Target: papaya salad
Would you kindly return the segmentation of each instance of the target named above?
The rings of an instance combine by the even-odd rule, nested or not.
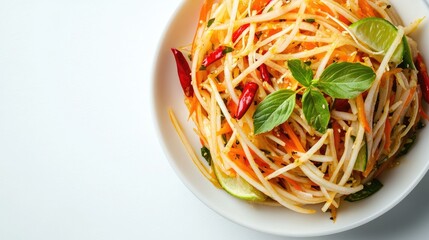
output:
[[[178,46],[172,49],[189,117],[195,125],[195,132],[201,143],[201,149],[195,150],[184,133],[173,111],[169,110],[171,120],[194,163],[207,179],[230,194],[244,200],[282,206],[300,213],[313,213],[317,211],[312,205],[319,205],[322,212],[330,212],[334,218],[342,201],[355,201],[368,197],[383,186],[377,178],[381,173],[396,163],[396,159],[407,151],[415,139],[416,133],[427,117],[422,106],[422,99],[429,101],[429,76],[416,42],[408,36],[423,24],[424,19],[418,19],[405,27],[388,0],[205,0],[202,5],[193,42],[186,46]]]

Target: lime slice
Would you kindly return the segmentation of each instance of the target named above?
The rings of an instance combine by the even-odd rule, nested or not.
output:
[[[364,43],[374,50],[377,51],[382,51],[386,53],[392,44],[397,35],[397,28],[393,24],[386,20],[382,18],[371,17],[362,19],[354,23],[349,26],[350,30],[354,33],[358,40]],[[399,65],[399,64],[407,66],[410,68],[414,67],[409,46],[405,36],[404,36],[401,44],[397,48],[392,56],[391,61]]]
[[[355,164],[353,169],[362,172],[364,172],[366,168],[367,162],[367,149],[366,140],[363,146],[360,150],[357,157]]]
[[[399,66],[399,67],[404,68],[415,69],[415,67],[411,53],[411,50],[406,37],[404,36],[403,40],[402,38],[402,43],[404,47],[403,61],[402,62]]]
[[[214,172],[220,184],[224,190],[233,196],[244,200],[251,201],[265,201],[267,198],[267,196],[258,190],[238,175],[231,177],[227,175],[220,170],[214,165]]]

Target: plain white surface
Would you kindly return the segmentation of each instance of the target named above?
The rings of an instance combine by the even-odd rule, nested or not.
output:
[[[181,1],[104,0],[46,1],[17,0],[13,1],[0,1],[0,239],[213,239],[294,239],[267,235],[244,228],[223,218],[204,205],[182,184],[169,165],[155,136],[154,124],[150,115],[150,84],[157,45],[169,20]],[[429,233],[429,209],[427,203],[429,176],[426,176],[407,198],[391,211],[366,225],[347,232],[317,239],[425,239]]]

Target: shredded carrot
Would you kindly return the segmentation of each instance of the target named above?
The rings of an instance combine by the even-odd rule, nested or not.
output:
[[[236,113],[238,105],[237,107],[237,105],[233,100],[229,100],[227,103],[227,108],[229,111],[232,117],[235,117],[235,113]]]
[[[361,94],[356,97],[356,102],[358,110],[358,117],[359,121],[362,125],[367,133],[371,132],[371,128],[366,118],[366,113],[362,94]]]
[[[228,123],[229,122],[225,122],[219,131],[217,131],[217,135],[227,134],[228,133],[232,132],[232,129]]]
[[[280,133],[276,136],[279,138],[284,142],[285,142],[284,150],[291,156],[294,158],[296,158],[296,156],[295,152],[299,151],[298,150],[298,149],[295,145],[292,140],[291,140],[282,133]]]
[[[391,79],[391,76],[401,72],[402,71],[404,71],[400,68],[395,68],[389,71],[385,71],[387,72],[383,73],[382,78],[382,82],[383,80],[382,84],[386,82],[387,80]]]
[[[377,149],[374,155],[368,158],[367,165],[365,170],[362,175],[365,177],[368,177],[369,175],[373,170],[376,164],[379,154],[379,149]]]
[[[257,179],[257,177],[248,163],[247,159],[246,159],[244,151],[240,149],[236,148],[231,148],[231,149],[228,153],[229,158],[241,169],[245,171],[248,175],[255,179]]]
[[[306,50],[311,50],[319,46],[314,42],[304,42],[300,45]]]
[[[231,147],[229,153],[231,153],[236,155],[240,155],[244,157],[245,157],[245,153],[243,149],[235,147]]]
[[[203,81],[207,79],[207,71],[205,70],[200,70],[196,72],[196,80],[197,86],[200,86]]]
[[[259,12],[263,10],[263,8],[272,0],[255,0],[254,2],[253,0],[252,10],[254,10],[259,13]]]
[[[305,150],[296,134],[295,133],[288,123],[289,122],[284,122],[282,125],[283,130],[285,131],[293,142],[298,151],[303,152],[305,152]]]
[[[374,10],[371,6],[367,1],[368,0],[359,0],[358,3],[359,7],[358,14],[359,14],[361,18],[372,17],[376,17],[376,14]]]
[[[196,95],[192,96],[192,98],[190,102],[189,112],[188,119],[192,116],[194,112],[198,112],[196,111],[197,109],[200,105],[200,104],[198,100],[195,96]]]
[[[410,104],[413,97],[415,93],[416,89],[416,87],[412,87],[410,90],[410,92],[404,104],[404,106],[408,106]]]

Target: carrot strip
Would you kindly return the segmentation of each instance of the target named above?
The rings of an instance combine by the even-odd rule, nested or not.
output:
[[[366,118],[365,109],[363,98],[362,94],[361,94],[357,96],[356,101],[357,106],[358,110],[358,117],[359,121],[363,126],[365,130],[367,133],[371,132],[371,128]]]
[[[232,129],[228,123],[229,122],[225,122],[221,128],[221,130],[220,128],[217,132],[217,136],[218,135],[226,134],[232,132]]]
[[[295,158],[296,155],[293,153],[298,151],[298,149],[293,142],[282,133],[280,133],[276,136],[279,138],[284,142],[285,142],[285,144],[284,148],[287,153],[294,158]]]
[[[368,0],[359,0],[358,3],[359,7],[358,14],[359,14],[361,18],[370,17],[375,17],[376,15],[376,14],[374,10],[371,6],[367,1]]]
[[[227,108],[229,112],[234,119],[235,115],[235,114],[237,110],[237,104],[235,104],[235,102],[231,100],[230,99],[227,103]]]
[[[376,162],[376,158],[377,160],[379,150],[376,150],[375,154],[369,158],[368,159],[367,165],[365,171],[361,174],[365,177],[369,177],[368,176],[372,171],[374,169]]]
[[[240,150],[236,148],[231,148],[231,149],[228,153],[228,157],[242,170],[244,171],[250,176],[255,179],[257,179],[257,177],[255,173],[253,171],[248,163],[248,162],[244,155],[241,154],[242,153],[244,154],[244,151]]]
[[[253,1],[252,10],[256,10],[257,13],[260,13],[271,0],[256,0],[254,2]]]
[[[197,86],[200,86],[202,82],[206,80],[207,78],[207,71],[203,70],[199,70],[201,71],[197,71],[196,74],[196,80]]]
[[[199,103],[199,102],[198,98],[194,95],[192,98],[189,109],[189,114],[188,119],[192,116],[194,112],[197,113],[197,111],[196,111],[199,106],[202,106]]]
[[[410,103],[415,93],[416,89],[416,87],[414,87],[410,89],[410,92],[404,104],[404,106],[408,106]]]
[[[305,150],[301,143],[299,139],[293,130],[287,122],[286,122],[282,124],[283,131],[284,130],[286,132],[294,144],[297,149],[301,152],[305,152]]]

